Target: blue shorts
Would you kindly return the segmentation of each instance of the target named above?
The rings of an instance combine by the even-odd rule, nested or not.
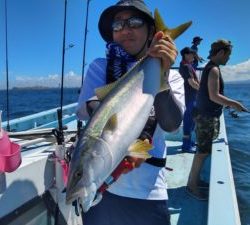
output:
[[[168,209],[167,200],[145,200],[123,197],[112,194],[106,191],[101,202],[95,206],[91,208],[87,213],[83,213],[83,224],[86,225],[170,225],[170,217]]]

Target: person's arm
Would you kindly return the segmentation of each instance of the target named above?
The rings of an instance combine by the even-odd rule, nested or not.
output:
[[[181,124],[182,121],[185,108],[184,84],[184,81],[180,74],[176,71],[170,69],[170,73],[168,77],[169,87],[171,87],[167,90],[161,92],[156,95],[154,103],[156,116],[158,124],[159,124],[162,129],[168,132],[172,132],[178,129]]]
[[[90,64],[86,74],[84,78],[83,85],[78,99],[78,103],[77,107],[76,112],[77,117],[81,120],[88,120],[90,115],[89,112],[95,110],[93,109],[97,107],[95,95],[95,89],[99,87],[104,86],[106,83],[106,60],[100,58],[95,60]]]
[[[187,64],[183,64],[185,65],[181,65],[180,70],[180,72],[182,76],[188,83],[191,87],[197,90],[199,89],[199,82],[194,79],[193,70],[192,66]]]
[[[196,79],[195,81],[194,75],[193,73],[194,73],[192,68],[190,68],[192,67],[187,65],[183,68],[183,72],[185,73],[185,76],[188,82],[191,87],[197,90],[199,89],[199,83]]]
[[[198,59],[200,63],[204,62],[205,60],[200,56],[198,56]]]
[[[88,116],[92,116],[92,115],[99,105],[100,105],[100,101],[98,100],[96,96],[92,97],[94,98],[90,98],[87,102],[86,100],[86,110],[88,114]]]
[[[237,110],[238,111],[243,111],[247,110],[240,102],[236,101],[225,96],[219,93],[220,82],[219,77],[219,69],[216,67],[215,67],[211,69],[208,76],[208,88],[209,96],[210,100],[216,103],[224,106],[228,106],[233,108]]]
[[[196,51],[194,58],[195,56],[195,59],[201,63],[204,61],[205,61],[201,56],[200,57]]]
[[[191,76],[188,80],[189,85],[193,88],[197,90],[199,89],[199,83],[192,77]]]

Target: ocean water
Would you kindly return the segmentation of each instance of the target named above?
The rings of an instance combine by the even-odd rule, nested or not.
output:
[[[28,115],[29,115],[50,109],[60,107],[61,102],[60,93],[61,90],[59,88],[41,89],[37,89],[11,89],[9,92],[9,113],[10,119],[13,119]],[[79,88],[65,88],[63,92],[63,103],[64,105],[76,102],[78,98]],[[3,121],[5,121],[7,117],[7,102],[6,91],[0,90],[0,108],[3,112]]]
[[[250,113],[238,113],[238,118],[234,118],[230,115],[229,110],[225,110],[225,115],[227,132],[234,177],[242,225],[250,225],[250,147]],[[20,89],[18,90],[10,90],[9,102],[10,114],[10,118],[12,119],[32,114],[38,112],[58,107],[60,106],[60,89],[44,89],[38,90]],[[236,100],[240,100],[244,105],[250,109],[250,82],[246,83],[236,84],[225,84],[225,95]],[[69,104],[77,101],[79,89],[75,88],[64,89],[64,104]],[[6,92],[1,90],[0,91],[0,110],[3,110],[3,121],[6,120]]]
[[[239,118],[232,118],[226,109],[225,113],[226,126],[230,152],[231,159],[236,190],[238,202],[239,206],[242,225],[250,225],[250,167],[250,113],[238,113]],[[225,84],[225,95],[234,99],[240,101],[250,110],[250,82],[242,84]]]

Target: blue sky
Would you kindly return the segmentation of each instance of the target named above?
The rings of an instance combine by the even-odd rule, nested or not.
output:
[[[59,86],[60,82],[62,55],[63,27],[64,0],[7,0],[8,14],[8,42],[10,86],[40,85]],[[158,8],[166,23],[170,27],[174,27],[184,22],[191,20],[193,21],[192,27],[176,40],[176,44],[179,50],[186,46],[190,46],[193,37],[198,35],[204,38],[199,47],[199,54],[205,58],[207,57],[210,45],[214,41],[220,38],[225,38],[231,40],[233,44],[233,52],[230,60],[224,70],[227,74],[227,80],[242,79],[250,79],[250,13],[249,15],[250,4],[250,0],[219,0],[201,1],[193,0],[186,1],[176,0],[156,0],[152,1],[146,0],[145,1],[151,10]],[[65,56],[65,86],[80,85],[81,81],[83,47],[85,18],[86,12],[86,0],[68,0],[67,15],[67,25],[66,46],[74,43],[74,47],[67,50]],[[96,57],[105,56],[105,44],[100,37],[97,26],[100,13],[108,6],[117,2],[110,0],[91,0],[90,5],[86,55],[86,70],[89,63]],[[5,23],[4,0],[0,0],[0,88],[5,88]],[[175,66],[179,65],[180,57],[178,56]],[[240,75],[235,76],[236,73]]]

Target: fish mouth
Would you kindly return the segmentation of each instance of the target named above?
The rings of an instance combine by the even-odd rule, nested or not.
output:
[[[96,186],[93,182],[89,187],[85,187],[80,189],[79,191],[70,193],[66,193],[66,204],[71,204],[76,200],[78,200],[82,206],[84,212],[89,211],[87,210],[91,207],[96,195],[96,190],[97,192]]]
[[[66,194],[66,203],[67,205],[71,204],[80,197],[76,194],[75,195],[71,195],[69,198]]]

